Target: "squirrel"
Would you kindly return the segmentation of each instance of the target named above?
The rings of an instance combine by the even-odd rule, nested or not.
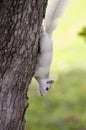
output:
[[[57,25],[57,24],[56,20],[60,17],[64,9],[65,5],[67,1],[68,0],[50,0],[53,1],[49,3],[47,8],[44,22],[44,26],[45,30],[43,28],[41,33],[40,36],[40,51],[38,55],[37,63],[34,76],[37,81],[39,85],[39,91],[41,95],[42,96],[46,95],[46,94],[51,87],[51,85],[54,81],[49,78],[50,68],[51,63],[52,59],[53,48],[52,45],[52,34]]]

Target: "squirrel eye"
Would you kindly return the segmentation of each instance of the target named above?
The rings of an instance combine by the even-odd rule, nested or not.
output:
[[[47,87],[46,90],[47,91],[50,89]]]

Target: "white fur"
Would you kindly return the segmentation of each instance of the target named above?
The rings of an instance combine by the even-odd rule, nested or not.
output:
[[[49,74],[50,70],[50,66],[52,59],[52,40],[50,36],[49,38],[49,35],[45,32],[44,31],[41,35],[40,40],[40,45],[41,49],[40,47],[40,52],[38,56],[38,62],[36,68],[34,77],[35,77],[37,81],[38,81],[40,94],[43,96],[47,93],[48,89],[47,91],[46,88],[50,89],[50,84],[46,83],[49,81],[50,81]]]
[[[46,31],[48,34],[52,34],[53,30],[55,29],[57,25],[57,21],[56,20],[60,17],[61,17],[62,14],[64,10],[66,4],[68,0],[50,0],[50,2],[47,8],[45,20],[44,22]]]
[[[59,18],[59,17],[61,14],[63,10],[64,6],[64,4],[65,4],[67,0],[51,0],[52,2],[48,7],[46,14],[45,20],[44,24],[45,22],[45,31],[42,32],[40,36],[40,53],[38,55],[37,63],[34,77],[36,77],[34,78],[38,81],[40,94],[43,96],[47,93],[51,86],[51,85],[53,82],[54,81],[50,80],[49,75],[50,70],[50,66],[52,59],[52,33],[56,26],[56,19]]]
[[[47,81],[51,80],[48,78],[42,79],[44,78],[40,78],[37,80],[39,84],[39,91],[42,97],[43,96],[49,91],[45,89],[48,89],[46,88],[50,89],[51,85],[50,87],[50,84],[47,84]]]
[[[50,66],[52,59],[52,41],[48,34],[45,32],[44,31],[41,35],[40,40],[40,46],[41,46],[39,55],[38,56],[38,62],[36,67],[35,76],[35,77],[44,78],[45,78],[48,73],[49,75],[50,70]]]

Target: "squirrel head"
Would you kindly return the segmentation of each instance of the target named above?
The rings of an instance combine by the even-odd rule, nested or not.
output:
[[[41,95],[41,96],[45,96],[47,92],[48,92],[51,87],[51,83],[52,85],[54,81],[50,79],[45,78],[47,79],[39,79],[38,84],[39,82],[39,91]]]

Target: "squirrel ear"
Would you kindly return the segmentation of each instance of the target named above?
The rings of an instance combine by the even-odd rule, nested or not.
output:
[[[54,82],[54,80],[51,80],[47,81],[47,84],[53,84]]]

